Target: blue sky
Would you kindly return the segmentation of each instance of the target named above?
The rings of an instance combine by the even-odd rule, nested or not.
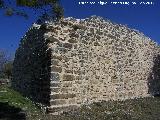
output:
[[[103,5],[98,4],[99,0],[61,0],[61,2],[64,8],[65,12],[65,17],[67,17],[71,16],[77,18],[85,18],[94,15],[100,16],[110,20],[116,23],[125,24],[129,27],[135,29],[139,30],[139,31],[144,33],[144,34],[160,44],[160,1],[158,4],[158,0],[132,0],[128,0],[128,2],[130,2],[130,5],[114,5],[109,2],[116,1],[127,1],[127,0],[101,0],[101,1],[106,2],[108,2],[108,4],[101,6]],[[0,10],[0,49],[4,49],[12,53],[14,53],[18,46],[20,40],[24,35],[25,33],[29,28],[36,20],[38,15],[34,14],[33,11],[29,10],[28,9],[29,19],[27,20],[22,17],[18,17],[16,16],[8,17],[4,16],[4,12]],[[96,2],[97,4],[92,5],[88,4],[87,4],[81,5],[83,4],[79,4],[79,2],[91,2],[89,1]],[[139,4],[140,1],[143,2],[152,2],[155,4],[149,5]],[[132,5],[131,2],[134,2],[132,1],[136,1],[137,5]]]

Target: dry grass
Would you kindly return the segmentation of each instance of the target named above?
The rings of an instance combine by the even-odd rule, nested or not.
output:
[[[25,119],[32,120],[160,120],[160,97],[150,98],[152,97],[135,99],[123,101],[109,101],[107,102],[103,101],[99,103],[94,103],[90,105],[84,105],[80,108],[72,111],[66,112],[60,115],[55,116],[43,114],[41,110],[30,101],[30,100],[23,97],[18,93],[11,89],[5,86],[0,86],[0,120],[23,120],[25,114]]]

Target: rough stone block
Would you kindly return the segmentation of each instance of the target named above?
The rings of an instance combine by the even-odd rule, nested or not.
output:
[[[51,65],[59,66],[59,61],[57,60],[52,60],[51,63]]]
[[[59,81],[60,80],[59,75],[59,73],[51,73],[51,81]]]
[[[60,87],[60,83],[52,83],[51,81],[50,86],[51,87]]]
[[[51,37],[47,39],[47,42],[52,43],[57,42],[58,44],[59,40],[57,38]]]
[[[53,107],[47,108],[47,113],[52,113],[66,111],[73,110],[79,107],[77,106],[79,105],[67,105],[69,106],[59,107]]]
[[[52,59],[56,59],[61,61],[63,59],[62,56],[58,55],[60,56],[56,55],[52,55]]]
[[[74,75],[64,74],[63,77],[63,81],[73,81],[75,79]]]
[[[50,95],[51,99],[65,99],[77,97],[76,96],[75,94],[52,94],[54,95]]]
[[[52,72],[57,72],[61,73],[62,71],[62,67],[54,66],[52,66],[51,69]]]
[[[69,73],[73,74],[73,70],[65,69],[65,73]]]
[[[73,39],[69,39],[68,42],[71,43],[77,43],[77,40]]]
[[[51,88],[51,92],[58,93],[60,90],[60,88]]]
[[[61,105],[66,104],[66,100],[51,100],[50,103],[52,105]]]
[[[72,44],[68,43],[64,43],[63,47],[64,46],[66,48],[71,49],[72,48]]]

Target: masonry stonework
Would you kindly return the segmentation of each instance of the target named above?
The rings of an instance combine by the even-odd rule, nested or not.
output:
[[[159,86],[160,86],[158,69],[159,65],[159,46],[149,38],[144,36],[144,35],[136,30],[130,29],[126,26],[113,23],[100,17],[93,16],[83,20],[79,20],[72,18],[67,18],[59,22],[47,22],[41,25],[35,24],[29,30],[23,38],[16,53],[14,64],[12,86],[23,94],[38,102],[48,106],[48,112],[54,113],[63,111],[85,104],[89,104],[93,102],[98,102],[104,100],[106,101],[111,100],[121,100],[151,96],[159,93]]]

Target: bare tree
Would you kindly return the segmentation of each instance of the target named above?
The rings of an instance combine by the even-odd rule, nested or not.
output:
[[[2,72],[3,65],[6,63],[6,56],[4,50],[0,50],[0,72]]]
[[[13,59],[6,51],[2,50],[0,50],[0,78],[10,78],[12,74],[12,69]]]
[[[8,78],[9,79],[10,79],[12,75],[13,61],[8,61],[3,65],[3,69],[2,69],[4,76]]]

